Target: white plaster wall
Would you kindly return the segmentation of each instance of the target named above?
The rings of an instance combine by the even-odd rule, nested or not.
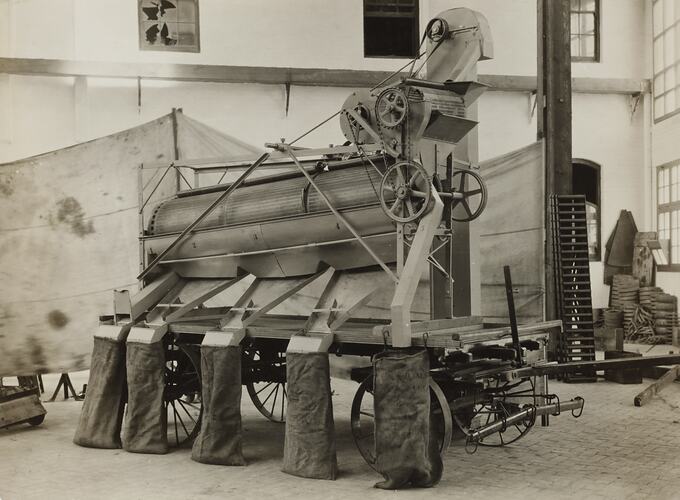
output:
[[[0,137],[0,162],[13,160],[64,147],[75,143],[74,117],[73,78],[12,76],[0,80],[0,96],[9,91],[9,111],[4,138]],[[100,120],[106,120],[103,115]]]
[[[363,41],[362,0],[290,0],[282,1],[260,0],[200,0],[201,51],[197,54],[139,51],[138,44],[137,2],[119,2],[111,9],[111,0],[0,0],[0,56],[134,62],[170,62],[259,66],[284,66],[386,70],[398,68],[404,60],[363,57]],[[423,30],[429,18],[446,9],[463,6],[477,10],[487,17],[493,33],[496,58],[480,64],[479,73],[526,75],[536,75],[536,0],[420,0],[420,19]],[[592,76],[612,78],[639,78],[645,75],[642,58],[630,56],[639,53],[646,40],[640,26],[644,17],[645,0],[602,0],[602,55],[600,64],[576,63],[573,68],[574,76]],[[8,40],[3,47],[3,31],[9,31]],[[50,19],[50,23],[35,23],[36,18]]]
[[[604,245],[613,230],[621,210],[625,209],[631,211],[638,226],[642,230],[645,210],[644,196],[645,152],[643,139],[645,110],[640,105],[632,118],[628,96],[616,95],[598,95],[576,94],[573,99],[574,106],[573,129],[573,157],[591,160],[601,165],[601,232],[602,258],[604,258]],[[603,262],[592,262],[590,268],[593,287],[593,307],[607,307],[608,303],[609,287],[603,284]]]

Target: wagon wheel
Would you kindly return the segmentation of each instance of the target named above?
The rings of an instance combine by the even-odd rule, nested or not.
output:
[[[533,403],[537,396],[532,383],[531,388],[522,390],[521,386],[509,393],[491,397],[455,412],[454,419],[459,428],[466,434],[476,429],[501,421],[509,416],[522,410],[529,403]],[[478,442],[478,446],[495,447],[502,447],[514,443],[528,434],[535,422],[535,413],[532,416],[518,423],[505,426],[498,432],[485,437]]]
[[[379,192],[381,205],[385,214],[396,222],[405,223],[415,221],[426,213],[430,207],[432,184],[431,178],[420,164],[412,162],[400,162],[391,166],[385,173],[382,179]]]
[[[487,191],[485,183],[479,174],[470,170],[456,170],[451,177],[452,192],[454,197],[451,206],[451,218],[456,221],[461,222],[469,222],[479,217],[486,207],[487,199]]]
[[[260,413],[268,419],[277,423],[285,423],[287,404],[286,377],[286,363],[285,352],[274,351],[251,348],[244,348],[243,358],[244,368],[244,382],[251,400]]]
[[[199,432],[202,413],[201,390],[200,355],[197,347],[190,345],[179,345],[172,339],[166,346],[165,355],[166,359],[164,401],[167,419],[168,442],[169,446],[178,448],[193,441]]]
[[[373,377],[371,373],[359,386],[354,397],[351,410],[351,431],[357,447],[360,453],[369,466],[375,469],[376,464],[375,449],[374,424],[373,389]],[[436,426],[435,433],[438,439],[439,449],[442,456],[448,448],[452,438],[452,420],[450,408],[443,392],[436,382],[430,377],[429,382],[431,403],[430,407],[431,417],[430,422]]]

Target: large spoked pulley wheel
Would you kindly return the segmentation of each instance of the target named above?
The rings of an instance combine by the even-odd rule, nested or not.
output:
[[[469,170],[456,170],[453,174],[451,179],[452,191],[452,203],[451,207],[452,219],[459,222],[469,222],[479,217],[486,207],[487,199],[487,190],[484,182],[480,175],[473,171]]]
[[[179,448],[186,444],[190,444],[199,433],[202,413],[201,388],[200,355],[199,346],[187,344],[177,344],[173,339],[166,342],[165,358],[166,362],[165,371],[165,378],[164,401],[167,417],[167,433],[169,446]]]
[[[415,221],[425,214],[429,210],[432,193],[432,182],[430,177],[422,166],[413,162],[400,162],[391,166],[384,174],[380,187],[380,201],[383,209],[387,216],[397,222],[404,223]]]
[[[285,353],[274,350],[267,350],[250,347],[243,350],[243,381],[251,400],[260,413],[272,422],[281,423],[285,422],[287,406],[286,375],[286,358]]]
[[[374,425],[373,382],[373,377],[371,373],[359,386],[354,397],[351,409],[351,431],[358,450],[368,465],[375,469],[376,465]],[[442,457],[450,445],[452,434],[453,422],[450,408],[443,392],[437,382],[430,378],[429,382],[430,392],[430,425],[435,425],[434,434],[438,442],[440,453]]]
[[[388,128],[393,128],[399,126],[406,119],[408,112],[408,102],[407,97],[403,91],[397,88],[389,88],[380,93],[376,100],[375,110],[376,116],[380,126]]]

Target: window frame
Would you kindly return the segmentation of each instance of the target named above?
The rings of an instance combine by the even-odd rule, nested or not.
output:
[[[660,214],[669,213],[670,224],[668,229],[670,242],[668,259],[669,264],[665,266],[657,266],[657,270],[661,272],[680,272],[680,262],[673,264],[673,233],[674,229],[672,223],[672,212],[680,209],[680,159],[657,166],[656,169],[655,188],[656,204],[657,209],[656,214],[655,225],[657,233],[657,238],[660,238],[659,229],[659,218]],[[659,200],[659,183],[658,181],[660,172],[667,169],[671,169],[677,166],[678,190],[678,200],[670,201],[667,203],[661,204]],[[672,184],[670,184],[669,191],[669,197],[672,196]]]
[[[368,55],[366,51],[366,37],[365,30],[362,29],[363,53],[363,57],[369,59],[411,59],[417,56],[420,42],[420,0],[413,0],[414,11],[413,16],[400,16],[403,17],[412,17],[414,35],[411,44],[411,51],[413,55],[408,56],[390,55]],[[363,0],[362,5],[362,25],[365,24],[366,17],[401,17],[385,13],[381,16],[379,15],[367,16],[367,3],[371,0]]]
[[[579,10],[574,10],[573,5],[573,0],[570,0],[570,42],[571,44],[571,39],[574,35],[571,31],[571,17],[574,13],[580,17],[583,14],[594,14],[594,56],[571,56],[571,61],[579,63],[599,63],[601,58],[601,0],[594,0],[595,4],[595,11],[585,10],[580,10],[580,0],[579,0]],[[576,35],[580,38],[582,35],[580,32]]]
[[[674,60],[666,64],[664,48],[664,59],[661,63],[663,68],[658,72],[656,70],[656,61],[657,55],[656,50],[657,40],[661,39],[663,44],[667,33],[674,31],[674,37],[680,36],[680,12],[674,13],[674,18],[672,22],[668,27],[664,27],[665,23],[664,14],[663,0],[652,0],[652,95],[652,111],[655,124],[672,117],[680,114],[680,56],[675,47],[680,45],[679,41],[675,39],[674,56]],[[664,84],[664,91],[657,95],[656,86],[657,77],[665,78],[665,73],[670,70],[675,72],[675,84],[671,90],[666,89]],[[675,107],[672,111],[666,112],[664,103],[664,112],[658,116],[656,114],[656,101],[663,98],[670,93],[675,93]],[[655,33],[655,25],[654,14],[655,6],[661,2],[661,19],[660,23],[661,29],[660,33]],[[680,7],[680,4],[676,2],[676,7]]]
[[[144,51],[169,52],[190,53],[200,53],[201,49],[200,22],[200,0],[192,0],[195,5],[195,24],[196,44],[193,46],[175,46],[153,45],[148,45],[145,41],[145,37],[144,20],[142,14],[142,7],[145,0],[138,0],[137,3],[139,50]]]

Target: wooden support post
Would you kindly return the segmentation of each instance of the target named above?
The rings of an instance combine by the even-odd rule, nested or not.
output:
[[[657,394],[665,387],[673,383],[676,379],[680,377],[680,365],[674,365],[668,372],[637,395],[634,399],[634,404],[636,407],[640,407],[647,403],[653,396]]]
[[[550,210],[549,197],[553,194],[570,194],[572,179],[571,89],[570,14],[570,0],[538,0],[538,98],[539,119],[538,140],[543,139],[545,148],[545,193],[546,263],[545,279],[546,295],[546,320],[556,319],[558,315],[556,291],[554,277],[553,246],[551,241]]]

